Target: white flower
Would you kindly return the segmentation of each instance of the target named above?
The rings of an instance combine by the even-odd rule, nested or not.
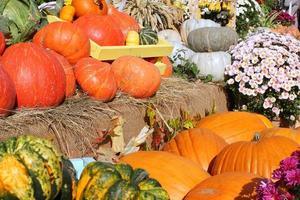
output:
[[[276,116],[279,116],[280,112],[280,109],[277,107],[273,107],[272,110],[272,112],[276,114]]]
[[[289,98],[291,101],[295,100],[297,96],[295,94],[291,94],[290,93]]]
[[[234,79],[233,78],[229,78],[231,79],[227,80],[227,84],[231,85],[234,84]]]
[[[288,99],[289,97],[289,93],[287,92],[282,92],[280,96],[279,95],[279,99]]]
[[[246,105],[242,105],[242,110],[247,110],[247,106]]]
[[[290,118],[291,121],[295,121],[296,119],[294,115],[291,115]]]

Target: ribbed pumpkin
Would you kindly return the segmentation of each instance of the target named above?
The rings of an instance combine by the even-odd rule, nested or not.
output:
[[[176,137],[164,146],[163,150],[178,155],[185,157],[201,165],[203,169],[207,170],[211,161],[227,144],[224,139],[207,129],[195,128],[193,129],[186,130],[177,134]]]
[[[139,32],[140,28],[139,25],[135,19],[131,16],[126,13],[118,11],[118,10],[111,5],[108,5],[108,15],[112,16],[113,21],[112,23],[116,24],[121,30],[123,34],[124,38],[126,38],[129,31],[134,31]]]
[[[76,88],[76,82],[74,73],[73,68],[73,67],[66,59],[66,58],[52,50],[49,50],[49,53],[53,55],[59,62],[63,68],[66,76],[66,97],[70,97],[74,95]]]
[[[75,15],[78,17],[89,14],[106,15],[108,10],[107,4],[105,0],[72,0],[72,6],[74,6],[75,10]]]
[[[218,175],[210,177],[199,183],[196,187],[191,190],[185,198],[185,200],[251,200],[256,199],[256,189],[261,183],[261,181],[265,181],[265,179],[256,175],[248,173],[235,172],[233,173],[225,173]]]
[[[0,181],[5,192],[7,192],[19,199],[33,200],[38,199],[54,199],[58,194],[61,189],[62,183],[62,165],[60,153],[56,151],[52,144],[48,141],[37,137],[23,135],[17,138],[13,137],[4,142],[0,143]],[[0,200],[4,198],[0,196]]]
[[[117,89],[117,85],[110,64],[102,62],[92,58],[84,58],[79,60],[75,67],[75,73],[76,79],[82,89],[89,95],[99,100],[108,101],[114,98],[116,94]]]
[[[210,129],[218,135],[224,138],[226,142],[231,143],[243,140],[248,141],[253,138],[255,132],[258,132],[264,129],[273,127],[271,122],[265,117],[254,113],[242,112],[222,112],[224,113],[219,113],[211,115],[200,120],[196,127]]]
[[[238,40],[238,35],[235,31],[230,28],[226,27],[208,27],[204,28],[201,28],[194,30],[188,34],[188,44],[190,48],[196,52],[210,52],[221,51],[225,51],[229,50],[230,46],[236,44]]]
[[[142,28],[140,31],[140,44],[143,45],[154,45],[158,43],[158,37],[157,33],[150,28],[145,27],[147,28]]]
[[[297,150],[299,146],[296,142],[288,138],[281,136],[276,136],[260,138],[260,134],[256,134],[253,141],[243,141],[234,143],[227,146],[217,155],[212,165],[211,171],[210,171],[212,175],[220,174],[226,172],[247,172],[256,174],[265,177],[270,178],[272,173],[279,165],[280,161],[289,156],[292,152]]]
[[[83,171],[80,178],[78,185],[78,189],[76,197],[76,200],[83,200],[87,199],[96,200],[100,200],[104,199],[109,200],[117,199],[124,200],[146,200],[151,199],[168,200],[169,198],[167,192],[163,189],[158,181],[149,177],[148,173],[142,169],[137,169],[133,170],[132,166],[125,164],[118,164],[114,165],[109,163],[99,162],[92,162],[87,165]]]
[[[150,177],[157,179],[160,183],[167,191],[170,196],[170,199],[175,200],[182,200],[185,195],[195,186],[201,181],[209,177],[209,174],[202,169],[200,165],[180,156],[175,155],[167,152],[151,151],[142,151],[134,153],[125,156],[120,159],[120,162],[130,164],[134,168],[142,168],[149,172]]]
[[[0,33],[0,55],[2,55],[5,49],[5,45],[6,46],[4,34],[1,32]]]
[[[132,56],[122,56],[114,61],[112,64],[112,68],[118,87],[121,91],[130,95],[137,98],[145,98],[150,97],[156,93],[159,88],[161,80],[161,76],[159,71],[153,64],[146,61],[140,58]]]
[[[11,79],[7,73],[5,72],[1,63],[0,61],[0,117],[3,116],[5,116],[10,113],[10,110],[14,108],[16,99],[16,93],[14,85]]]
[[[89,38],[99,45],[102,46],[120,46],[125,44],[125,38],[120,28],[117,24],[112,23],[113,19],[113,17],[108,15],[104,16],[93,14],[89,14],[81,17],[74,21],[74,24],[79,28],[86,34],[87,34]]]
[[[71,64],[75,64],[79,59],[90,56],[90,42],[86,34],[70,22],[54,22],[45,26],[36,33],[33,39],[33,43],[39,44],[47,48],[51,49],[64,56]]]
[[[283,136],[293,140],[299,144],[300,144],[300,130],[293,129],[289,128],[281,128],[276,127],[272,128],[264,129],[265,130],[261,131],[261,137],[279,136]]]
[[[17,107],[47,107],[59,105],[64,100],[66,87],[64,70],[58,61],[47,50],[36,44],[32,43],[19,43],[9,47],[3,55],[2,60],[3,66],[5,70],[9,75],[15,86],[17,97]]]

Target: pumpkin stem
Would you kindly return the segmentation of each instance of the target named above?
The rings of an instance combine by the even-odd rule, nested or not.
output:
[[[254,142],[258,142],[261,138],[261,137],[260,133],[255,133],[253,139]]]
[[[99,9],[102,10],[103,9],[103,5],[102,0],[94,0],[94,2],[97,6],[98,4]]]

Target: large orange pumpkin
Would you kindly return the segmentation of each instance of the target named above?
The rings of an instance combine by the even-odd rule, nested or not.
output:
[[[75,67],[75,74],[77,81],[83,90],[93,97],[99,100],[108,101],[114,98],[116,94],[117,88],[116,82],[113,75],[110,64],[102,62],[92,58],[84,58],[79,60]]]
[[[108,10],[107,4],[105,0],[72,0],[72,5],[75,9],[75,15],[78,17],[88,14],[95,14],[102,15],[106,15]]]
[[[65,97],[66,80],[64,71],[62,67],[55,57],[42,47],[33,43],[18,43],[7,48],[2,58],[3,65],[5,70],[9,75],[15,86],[17,97],[17,103],[18,107],[46,107],[55,106],[61,103]]]
[[[197,163],[201,164],[204,169],[207,170],[210,163],[213,159],[227,144],[224,139],[207,129],[195,128],[193,129],[186,130],[177,134],[176,137],[164,146],[163,150],[178,155],[185,157]]]
[[[270,178],[272,173],[279,165],[280,161],[289,156],[291,153],[299,148],[299,145],[294,141],[288,138],[281,136],[276,136],[260,138],[258,133],[252,141],[243,141],[234,143],[227,146],[217,155],[214,161],[210,172],[214,175],[219,174],[226,172],[247,172],[257,174],[264,177]]]
[[[117,24],[120,28],[125,38],[127,37],[127,33],[130,31],[134,31],[139,32],[140,28],[140,27],[136,20],[131,16],[123,12],[118,11],[116,8],[111,5],[108,5],[108,15],[112,16],[113,22],[113,23]]]
[[[271,122],[265,117],[261,115],[253,113],[243,112],[222,112],[224,113],[219,113],[211,115],[200,120],[196,127],[210,129],[218,135],[224,138],[226,142],[231,143],[243,140],[248,141],[253,138],[255,132],[258,132],[266,128],[272,128],[273,126]]]
[[[160,73],[158,69],[152,64],[140,58],[132,56],[122,56],[114,61],[112,64],[112,69],[116,79],[119,89],[125,93],[137,98],[145,98],[150,97],[156,93],[159,88],[161,80]]]
[[[5,116],[10,113],[10,110],[14,108],[16,97],[16,93],[14,85],[8,74],[4,71],[2,64],[0,62],[0,117],[3,116]]]
[[[261,131],[261,136],[264,137],[269,136],[267,137],[274,136],[283,136],[289,138],[293,140],[299,144],[300,144],[300,130],[293,129],[289,128],[281,128],[276,127],[272,128],[264,129],[265,130]]]
[[[191,190],[185,198],[185,200],[251,200],[256,199],[256,188],[260,185],[261,181],[265,181],[265,179],[261,177],[248,173],[235,172],[231,173],[225,173],[218,175],[210,177],[199,183],[196,187]]]
[[[0,33],[0,55],[2,55],[5,49],[5,45],[6,46],[4,34],[1,32]]]
[[[124,45],[125,43],[125,39],[126,39],[123,35],[120,28],[117,24],[113,23],[113,17],[111,16],[105,15],[107,16],[102,16],[94,14],[89,14],[81,17],[74,21],[74,24],[81,29],[84,33],[88,35],[88,37],[96,43],[101,46],[117,46]]]
[[[66,97],[70,97],[74,95],[76,88],[76,82],[74,73],[72,65],[61,55],[52,50],[49,50],[49,53],[53,55],[59,62],[62,66],[64,70],[66,77]]]
[[[51,49],[64,56],[71,64],[75,64],[79,59],[90,56],[90,44],[89,39],[86,34],[70,22],[55,22],[47,25],[38,31],[35,35],[33,39],[33,43],[39,44],[47,48]]]
[[[120,162],[130,164],[134,168],[140,168],[144,169],[149,173],[151,177],[159,181],[163,188],[169,193],[170,199],[175,200],[182,200],[187,193],[195,186],[201,181],[209,177],[209,174],[202,169],[201,166],[185,158],[167,152],[151,151],[141,151],[139,152],[133,153],[125,156],[121,158]]]

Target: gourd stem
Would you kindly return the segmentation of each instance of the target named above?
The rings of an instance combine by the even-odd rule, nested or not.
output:
[[[103,9],[103,5],[102,0],[94,0],[94,2],[97,6],[98,4],[99,9],[102,10]]]
[[[261,137],[260,133],[255,133],[253,139],[254,142],[256,142],[260,141]]]

